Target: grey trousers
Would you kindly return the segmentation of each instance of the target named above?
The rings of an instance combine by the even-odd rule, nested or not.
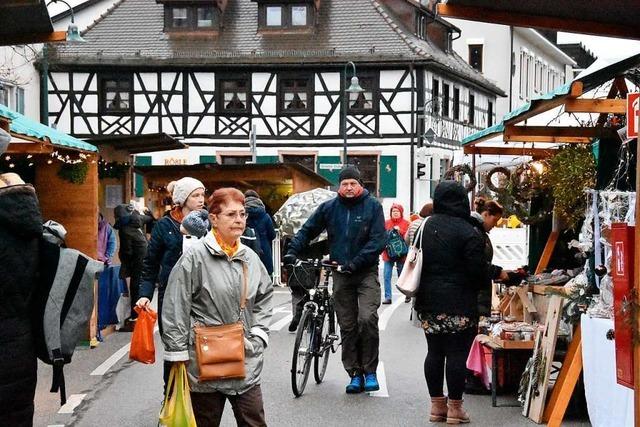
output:
[[[333,273],[333,295],[335,309],[342,339],[342,362],[347,373],[351,376],[376,372],[378,363],[379,348],[378,309],[380,305],[381,292],[379,283],[377,265],[356,273],[351,274]]]

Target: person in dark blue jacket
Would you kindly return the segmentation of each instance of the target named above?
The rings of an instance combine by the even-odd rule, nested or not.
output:
[[[258,254],[262,262],[270,275],[273,275],[272,242],[276,235],[273,222],[270,216],[267,214],[264,203],[260,199],[258,193],[253,190],[248,190],[244,193],[245,197],[245,208],[248,215],[246,225],[254,230],[257,239],[259,243],[259,250]]]
[[[333,275],[334,304],[342,337],[342,363],[351,380],[346,389],[346,393],[359,393],[363,391],[374,391],[379,389],[376,373],[378,363],[379,341],[378,318],[377,311],[380,305],[381,293],[378,277],[378,260],[386,242],[382,205],[363,188],[359,170],[354,165],[349,165],[340,172],[339,179],[340,184],[337,197],[321,204],[293,238],[284,259],[285,264],[294,264],[299,254],[303,252],[307,245],[325,229],[328,235],[330,259],[339,264],[338,272]]]
[[[155,291],[156,283],[158,284],[158,324],[162,335],[162,309],[165,291],[170,273],[183,252],[183,235],[180,229],[183,220],[189,213],[203,208],[204,204],[205,187],[199,180],[189,177],[185,177],[167,184],[167,189],[172,195],[173,207],[169,214],[158,220],[152,231],[146,255],[143,262],[139,298],[136,303],[140,307],[148,307]],[[169,361],[164,364],[164,381],[166,386],[171,365]]]

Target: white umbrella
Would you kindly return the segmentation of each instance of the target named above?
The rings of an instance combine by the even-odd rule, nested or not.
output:
[[[281,207],[274,215],[274,220],[280,231],[282,236],[294,236],[315,211],[319,205],[326,201],[336,197],[337,193],[333,191],[318,188],[312,190],[292,195]],[[322,233],[318,240],[326,239],[326,233]]]

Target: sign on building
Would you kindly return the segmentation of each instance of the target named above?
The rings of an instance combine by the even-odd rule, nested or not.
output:
[[[638,136],[638,118],[640,115],[640,93],[628,93],[627,98],[627,138],[633,138]]]

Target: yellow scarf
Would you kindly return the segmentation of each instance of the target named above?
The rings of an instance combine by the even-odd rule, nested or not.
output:
[[[229,245],[221,238],[217,232],[218,231],[214,228],[212,232],[217,242],[220,246],[223,251],[230,257],[231,257],[237,252],[239,245],[237,240],[233,245]]]

